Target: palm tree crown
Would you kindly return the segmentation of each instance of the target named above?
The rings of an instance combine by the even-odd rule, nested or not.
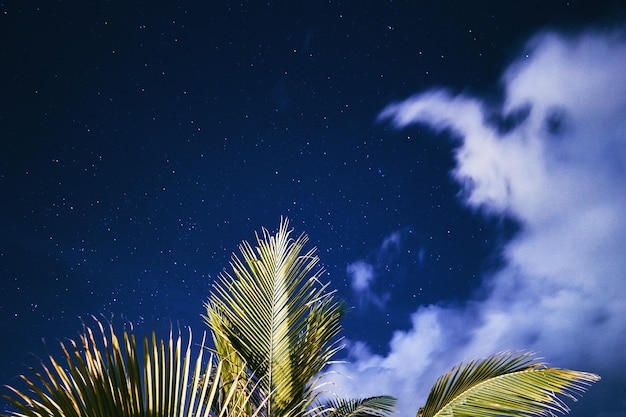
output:
[[[25,391],[9,386],[9,393],[3,396],[18,409],[2,417],[80,417],[84,416],[97,417],[163,417],[167,416],[186,417],[197,417],[201,416],[226,417],[226,413],[214,413],[218,402],[239,405],[244,394],[233,389],[226,393],[225,400],[218,399],[218,392],[224,385],[222,381],[222,367],[211,354],[207,364],[203,357],[204,339],[196,352],[192,347],[191,330],[185,346],[185,340],[180,334],[176,337],[171,333],[167,339],[157,339],[155,333],[143,339],[143,349],[137,343],[134,333],[124,330],[122,341],[118,339],[112,325],[107,330],[101,322],[94,318],[97,330],[86,326],[78,342],[73,340],[61,344],[64,358],[60,363],[52,355],[48,359],[49,365],[42,364],[43,372],[33,370],[33,377],[20,376],[30,390]],[[228,417],[244,417],[243,410],[230,406],[222,406],[221,410],[230,410]],[[238,377],[246,378],[245,373],[241,370]]]
[[[257,245],[255,249],[247,242],[240,244],[241,258],[233,254],[231,263],[232,273],[223,273],[216,284],[207,304],[206,322],[212,330],[218,356],[238,364],[244,363],[259,382],[261,389],[268,394],[267,417],[286,417],[303,415],[309,410],[318,392],[315,382],[320,374],[340,347],[336,341],[341,329],[340,321],[343,311],[341,305],[320,281],[324,269],[316,267],[319,261],[314,249],[302,253],[308,239],[304,234],[292,239],[287,220],[282,220],[277,235],[271,235],[265,228],[261,237],[257,235]]]

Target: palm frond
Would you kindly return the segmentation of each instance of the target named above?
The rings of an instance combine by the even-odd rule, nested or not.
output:
[[[268,415],[286,416],[293,412],[301,412],[310,404],[314,396],[310,382],[324,367],[339,348],[335,339],[341,330],[339,321],[344,309],[319,281],[324,269],[317,268],[318,259],[314,249],[302,253],[309,238],[304,234],[292,239],[287,220],[283,218],[277,233],[273,236],[264,228],[261,236],[256,235],[257,245],[254,249],[247,241],[239,246],[242,258],[233,254],[231,263],[232,273],[224,272],[215,285],[206,306],[207,310],[206,321],[212,330],[219,357],[238,355],[258,380],[264,392],[271,393],[268,405]]]
[[[599,380],[599,376],[590,373],[553,368],[546,368],[529,354],[500,353],[482,360],[459,365],[438,379],[432,388],[424,407],[419,410],[418,417],[469,416],[491,416],[495,417],[508,416],[530,416],[553,415],[557,412],[565,413],[570,410],[559,395],[576,399],[575,395],[583,393],[590,384]]]
[[[396,403],[396,398],[389,396],[377,396],[361,399],[337,399],[328,402],[324,408],[326,410],[320,415],[324,417],[385,417],[393,413]]]
[[[123,341],[119,341],[111,323],[107,331],[101,322],[95,319],[99,332],[98,338],[87,325],[78,342],[72,340],[60,343],[64,361],[60,364],[52,355],[48,359],[49,364],[42,363],[43,373],[32,369],[34,376],[21,376],[29,390],[7,386],[9,393],[2,395],[17,408],[4,417],[41,417],[45,416],[72,417],[86,416],[99,417],[111,416],[190,417],[208,417],[218,399],[217,394],[221,385],[222,367],[211,354],[206,365],[203,361],[204,337],[198,354],[192,352],[191,330],[185,347],[181,335],[174,337],[171,332],[168,338],[159,340],[153,332],[151,338],[144,338],[143,354],[138,348],[134,334],[124,330]],[[233,389],[227,393],[222,415],[236,416],[243,413],[235,407],[228,407],[228,401],[243,394]],[[238,399],[231,404],[242,404]]]

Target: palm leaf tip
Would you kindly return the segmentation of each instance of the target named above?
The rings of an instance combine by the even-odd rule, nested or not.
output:
[[[395,409],[397,400],[391,396],[376,396],[362,399],[338,399],[328,402],[325,408],[324,417],[385,417],[391,415]]]
[[[575,400],[594,382],[601,378],[593,373],[546,367],[530,354],[500,353],[482,360],[459,365],[438,379],[432,388],[425,405],[418,412],[417,417],[464,416],[476,415],[485,416],[524,416],[555,415],[556,412],[566,413],[570,410],[561,397],[568,397]]]

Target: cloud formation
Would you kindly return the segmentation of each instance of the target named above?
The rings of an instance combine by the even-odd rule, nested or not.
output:
[[[352,263],[347,266],[347,272],[351,279],[351,286],[354,291],[359,294],[369,292],[371,284],[375,277],[374,272],[373,266],[363,261],[357,261]]]
[[[351,280],[351,287],[358,300],[359,306],[363,307],[371,304],[380,309],[384,308],[392,295],[387,291],[381,291],[373,286],[380,275],[379,270],[385,265],[396,258],[401,248],[402,234],[408,232],[400,230],[392,233],[384,239],[380,247],[376,252],[373,261],[359,260],[352,263],[347,266],[346,271]]]
[[[483,279],[483,299],[469,300],[460,306],[433,305],[420,307],[412,316],[412,329],[394,333],[387,356],[373,355],[362,341],[350,345],[351,364],[337,365],[334,369],[347,377],[337,377],[345,395],[361,396],[389,393],[400,398],[398,415],[414,415],[435,379],[456,363],[501,351],[522,349],[538,352],[556,366],[599,372],[603,378],[570,415],[622,416],[626,410],[626,255],[626,39],[623,33],[602,34],[589,32],[571,36],[545,32],[533,38],[518,59],[502,75],[503,101],[497,104],[478,97],[441,90],[428,91],[387,107],[379,116],[399,128],[418,122],[459,139],[453,176],[463,187],[462,199],[467,206],[488,216],[510,216],[518,221],[522,229],[504,248],[505,263],[501,270]]]

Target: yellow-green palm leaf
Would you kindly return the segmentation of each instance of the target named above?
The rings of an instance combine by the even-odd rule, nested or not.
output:
[[[557,412],[567,413],[569,408],[558,395],[575,399],[575,395],[584,392],[591,383],[599,380],[599,376],[591,373],[553,368],[546,368],[529,354],[500,353],[482,360],[459,365],[437,380],[431,390],[425,406],[419,410],[418,417],[475,417],[479,416],[492,417],[513,416],[511,417],[553,415]]]
[[[361,399],[336,399],[326,404],[325,410],[322,417],[384,417],[393,413],[396,403],[396,398],[389,396],[378,396]]]
[[[17,409],[6,416],[41,417],[47,416],[72,417],[86,416],[95,417],[208,417],[219,401],[223,416],[238,416],[243,411],[229,405],[243,403],[235,397],[248,394],[234,390],[227,392],[225,398],[217,399],[222,385],[221,379],[222,367],[210,356],[207,364],[203,362],[204,339],[197,354],[192,353],[191,331],[185,348],[181,335],[174,337],[171,333],[166,340],[158,340],[153,332],[151,339],[144,338],[143,353],[138,348],[134,334],[124,330],[122,341],[118,339],[111,324],[106,331],[102,323],[96,320],[98,338],[90,327],[86,327],[78,342],[71,340],[61,344],[64,358],[62,363],[50,356],[48,365],[42,362],[43,373],[33,369],[34,377],[21,376],[29,390],[8,387],[9,393],[4,395]]]
[[[288,227],[288,220],[282,220],[277,234],[272,235],[264,228],[261,238],[257,235],[257,245],[254,249],[247,241],[239,246],[242,258],[233,255],[231,263],[232,273],[222,273],[208,300],[206,320],[213,333],[218,356],[225,358],[238,357],[239,363],[245,363],[257,379],[262,390],[268,395],[267,416],[283,417],[303,414],[316,396],[315,378],[329,362],[331,357],[338,349],[336,338],[340,330],[341,306],[319,281],[324,270],[317,268],[318,259],[314,249],[302,253],[308,238],[303,234],[294,239]]]

